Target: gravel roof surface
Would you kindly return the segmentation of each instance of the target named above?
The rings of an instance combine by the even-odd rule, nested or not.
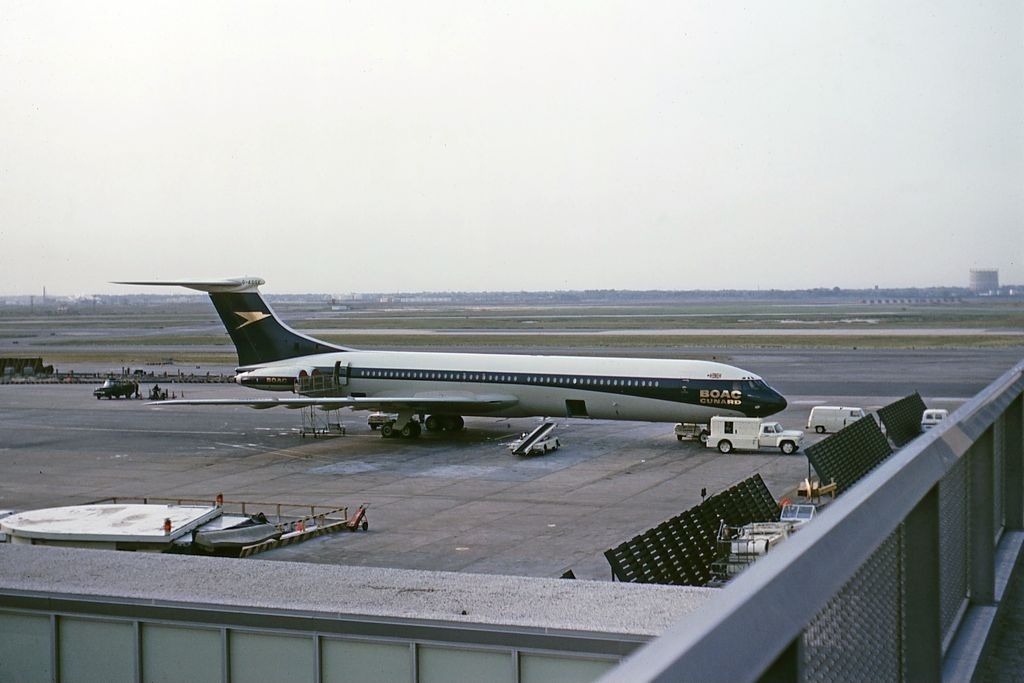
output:
[[[0,593],[10,591],[110,597],[121,600],[183,603],[203,607],[214,605],[310,612],[321,615],[360,616],[485,624],[518,627],[657,636],[683,616],[700,608],[716,593],[716,589],[361,567],[285,562],[0,544]]]

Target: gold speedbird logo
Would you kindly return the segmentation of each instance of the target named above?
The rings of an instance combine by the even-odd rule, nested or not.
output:
[[[242,318],[244,322],[234,329],[240,329],[266,318],[270,317],[270,313],[255,311],[257,312],[240,312],[236,311],[235,314]]]

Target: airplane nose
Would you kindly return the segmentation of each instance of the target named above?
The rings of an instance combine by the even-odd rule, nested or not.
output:
[[[784,410],[788,404],[785,398],[775,390],[769,387],[763,395],[756,397],[752,416],[757,417],[766,417],[775,414]]]
[[[763,401],[762,406],[765,416],[772,415],[782,411],[787,407],[788,403],[783,396],[773,389],[769,389],[769,394],[765,401]]]

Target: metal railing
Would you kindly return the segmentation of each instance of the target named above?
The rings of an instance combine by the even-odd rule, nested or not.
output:
[[[254,501],[237,501],[225,499],[219,495],[214,498],[186,498],[125,496],[109,497],[92,501],[89,505],[110,504],[154,504],[188,506],[214,506],[222,508],[225,513],[247,516],[261,512],[278,523],[300,519],[324,518],[334,521],[348,521],[347,506],[301,503]]]
[[[649,681],[970,680],[976,671],[1004,591],[1024,543],[1024,444],[1022,440],[1024,361],[991,384],[935,428],[911,441],[821,512],[811,524],[750,567],[702,609],[691,614],[600,679],[603,683]]]
[[[331,375],[319,375],[301,377],[296,380],[296,387],[297,393],[309,396],[337,396],[342,395],[342,385]]]

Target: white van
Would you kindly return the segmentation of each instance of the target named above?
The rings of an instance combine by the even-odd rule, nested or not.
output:
[[[937,425],[948,416],[948,410],[942,409],[927,409],[922,413],[921,426],[922,431],[925,431]]]
[[[710,422],[710,433],[706,442],[707,447],[717,448],[723,455],[734,450],[757,450],[765,448],[778,448],[787,455],[796,452],[802,443],[805,432],[797,430],[784,430],[778,422],[767,422],[759,418],[713,417]]]
[[[863,408],[855,407],[815,406],[811,410],[806,429],[812,429],[819,434],[829,432],[837,432],[847,426],[856,422],[865,416]]]

